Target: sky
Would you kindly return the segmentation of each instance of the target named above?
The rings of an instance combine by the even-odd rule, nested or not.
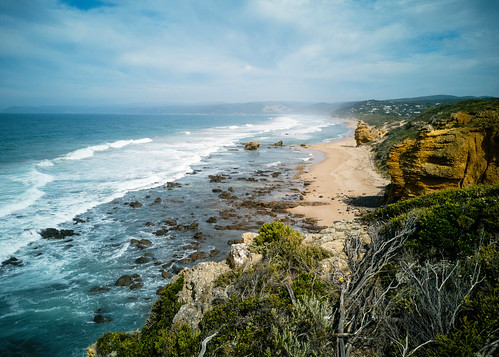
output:
[[[179,103],[238,102],[279,100],[317,102],[330,102],[411,97],[440,94],[463,96],[499,96],[499,1],[493,0],[140,0],[0,0],[0,108],[17,105],[107,105],[136,104],[151,105]]]

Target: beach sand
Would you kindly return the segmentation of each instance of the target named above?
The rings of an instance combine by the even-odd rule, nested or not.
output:
[[[357,147],[353,135],[340,141],[310,146],[312,150],[321,151],[324,155],[324,159],[318,163],[311,166],[309,171],[302,174],[301,178],[309,182],[304,198],[305,205],[301,205],[290,210],[290,212],[319,220],[317,224],[323,226],[330,226],[336,221],[353,219],[358,211],[344,201],[349,198],[367,199],[371,196],[381,195],[383,188],[390,182],[375,171],[368,145]]]

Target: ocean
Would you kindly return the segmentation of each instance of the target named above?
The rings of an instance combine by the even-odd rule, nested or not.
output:
[[[244,198],[298,200],[298,187],[291,187],[296,179],[296,168],[312,159],[312,152],[299,145],[323,142],[344,135],[349,131],[341,122],[326,116],[216,115],[190,115],[0,114],[0,249],[0,356],[85,356],[86,348],[106,331],[131,331],[142,327],[159,288],[168,283],[170,276],[183,267],[193,265],[192,252],[203,252],[202,259],[222,260],[230,249],[227,240],[239,238],[241,230],[272,219],[263,214],[245,227],[244,220],[234,208]],[[40,234],[46,227],[72,231],[71,235],[62,238],[43,239]],[[134,277],[134,287],[114,285],[118,278],[127,274]],[[244,150],[243,143],[257,140],[263,144],[255,151]],[[271,145],[281,140],[285,143],[281,148]]]

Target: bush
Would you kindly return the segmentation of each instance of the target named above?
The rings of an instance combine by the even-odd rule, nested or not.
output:
[[[262,356],[267,348],[272,347],[271,335],[272,309],[279,305],[279,300],[270,298],[264,299],[249,298],[244,300],[239,299],[237,296],[233,296],[227,303],[216,307],[205,314],[200,324],[204,337],[211,335],[218,330],[218,333],[210,342],[207,346],[207,355],[214,355],[214,351],[217,351],[216,355],[221,356]]]
[[[275,221],[275,222],[263,224],[259,231],[259,235],[256,237],[255,241],[257,245],[263,245],[267,243],[271,243],[279,240],[283,238],[294,238],[298,240],[300,237],[300,233],[294,230],[290,227],[279,221]]]
[[[396,227],[410,213],[417,212],[418,219],[416,230],[409,238],[407,246],[412,248],[419,259],[447,259],[454,260],[466,257],[472,254],[480,243],[487,244],[496,236],[499,229],[499,185],[493,186],[476,186],[464,189],[445,191],[426,195],[389,205],[376,211],[369,215],[367,219],[373,219],[389,220],[392,226]]]

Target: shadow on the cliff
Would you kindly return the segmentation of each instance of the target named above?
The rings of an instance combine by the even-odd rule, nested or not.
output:
[[[382,195],[375,195],[369,196],[365,196],[351,197],[346,199],[345,202],[350,205],[355,207],[366,208],[376,208],[381,207],[384,203],[384,196]]]

